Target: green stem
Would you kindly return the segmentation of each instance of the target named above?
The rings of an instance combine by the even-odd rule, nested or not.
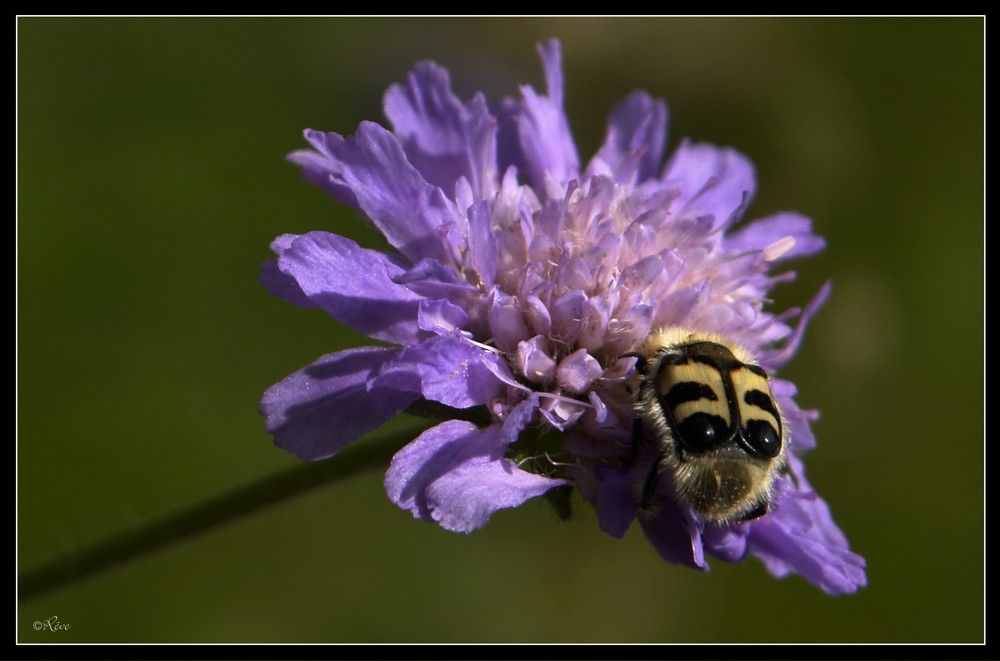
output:
[[[325,485],[334,483],[373,468],[385,468],[396,451],[419,434],[422,429],[411,428],[356,445],[331,460],[300,464],[277,474],[266,477],[153,522],[140,525],[78,550],[70,552],[20,574],[18,582],[18,601],[23,604],[52,591],[64,588],[101,572],[182,542],[199,534]]]

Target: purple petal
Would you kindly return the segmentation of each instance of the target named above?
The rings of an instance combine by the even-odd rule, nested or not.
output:
[[[352,241],[340,236],[323,232],[311,232],[296,239],[286,248],[278,259],[279,270],[293,279],[306,297],[315,305],[321,307],[338,320],[373,338],[399,343],[414,342],[417,330],[417,312],[421,297],[392,280],[404,271],[391,262],[385,253],[364,249]]]
[[[393,388],[406,391],[417,390],[426,398],[457,408],[465,408],[485,404],[498,397],[504,388],[504,383],[497,378],[495,371],[507,366],[496,365],[503,362],[500,357],[475,345],[463,338],[455,336],[437,336],[423,342],[403,348],[396,357],[384,364],[377,377],[372,380],[372,387]]]
[[[295,279],[281,271],[278,264],[278,259],[270,259],[261,265],[260,283],[273,295],[301,307],[317,307],[316,303],[311,300],[301,289]],[[284,234],[277,237],[271,244],[272,251],[280,257],[300,235]]]
[[[560,386],[571,393],[584,393],[594,381],[600,377],[603,371],[597,360],[584,349],[580,349],[561,360],[557,369],[557,381]]]
[[[551,175],[558,183],[566,182],[577,176],[579,169],[579,160],[563,107],[563,81],[561,67],[561,50],[559,42],[554,39],[538,48],[542,58],[549,96],[540,96],[529,86],[522,86],[524,101],[517,125],[520,145],[525,161],[525,176],[537,190],[545,190],[546,174]]]
[[[552,330],[553,334],[568,345],[575,343],[580,331],[580,320],[584,318],[587,311],[587,297],[581,290],[570,290],[559,296],[550,307]]]
[[[515,507],[565,482],[521,471],[512,460],[502,457],[509,443],[508,432],[495,425],[482,430],[465,421],[448,421],[426,432],[404,448],[394,457],[387,473],[385,483],[389,498],[421,520],[439,522],[445,529],[458,532],[470,532],[486,524],[493,512],[503,508]],[[523,416],[517,415],[517,420],[522,422]]]
[[[588,399],[593,407],[594,409],[594,421],[599,425],[603,423],[608,422],[609,410],[603,399],[601,397],[596,390],[591,390],[588,395]],[[617,416],[613,420],[618,421]]]
[[[800,214],[791,212],[783,212],[753,222],[727,236],[724,243],[726,249],[736,251],[761,251],[790,237],[793,241],[790,248],[781,252],[778,257],[771,258],[767,261],[775,261],[814,254],[826,247],[823,238],[812,233],[812,220]]]
[[[307,367],[292,374],[266,391],[260,403],[260,412],[266,416],[267,429],[275,436],[275,443],[302,459],[315,460],[330,457],[345,445],[386,422],[419,397],[419,393],[388,389],[369,390],[368,381],[386,361],[391,361],[401,349],[378,347],[365,347],[326,355]]]
[[[434,259],[423,259],[401,274],[394,277],[392,281],[402,285],[416,294],[428,298],[449,298],[473,290],[469,282],[462,278],[451,268]]]
[[[489,371],[493,374],[495,378],[510,388],[530,394],[533,392],[532,389],[519,382],[513,375],[506,361],[504,360],[487,360],[484,364]]]
[[[712,215],[715,219],[713,227],[720,228],[730,221],[735,213],[746,206],[745,194],[752,199],[756,186],[755,173],[752,163],[743,155],[730,148],[720,148],[710,144],[692,143],[685,141],[675,151],[667,165],[663,180],[664,186],[677,188],[681,194],[672,205],[688,216]]]
[[[772,394],[778,397],[787,398],[789,399],[795,396],[798,392],[797,386],[793,383],[789,381],[777,378],[771,380],[771,386]]]
[[[492,205],[486,201],[477,203],[468,208],[469,224],[469,263],[479,277],[481,286],[488,288],[493,286],[497,272],[498,254],[497,242],[491,228],[492,214]]]
[[[440,335],[446,335],[458,331],[464,327],[469,317],[465,310],[445,300],[439,300],[429,301],[425,300],[420,302],[418,316],[418,326],[423,330]]]
[[[535,394],[533,394],[526,399],[518,403],[507,415],[504,419],[501,426],[501,432],[499,441],[504,448],[517,441],[520,433],[532,420],[539,405],[539,397]]]
[[[801,410],[790,396],[784,396],[775,391],[775,385],[789,383],[780,379],[772,379],[772,392],[777,400],[783,416],[788,422],[790,441],[790,445],[796,452],[805,452],[816,447],[815,437],[811,429],[811,423],[819,419],[819,412],[815,410]]]
[[[747,551],[747,538],[750,531],[750,525],[742,524],[728,526],[707,525],[702,536],[705,549],[713,556],[728,562],[739,562],[745,558]]]
[[[548,339],[541,335],[537,335],[530,340],[519,343],[516,357],[518,371],[525,376],[528,380],[538,384],[546,384],[555,373],[556,363],[548,354]]]
[[[517,301],[515,297],[494,288],[492,296],[492,302],[488,314],[490,333],[499,348],[510,354],[516,352],[519,343],[529,339],[531,335]]]
[[[408,161],[396,137],[378,124],[363,121],[354,136],[328,143],[331,177],[351,190],[359,206],[393,246],[414,262],[424,258],[432,258],[445,263],[452,263],[453,247],[459,240],[465,220],[441,189],[428,183]]]
[[[624,465],[612,470],[607,471],[601,480],[596,506],[596,510],[601,530],[617,538],[622,538],[637,514],[637,507],[632,494],[632,487],[634,482],[632,465]]]
[[[491,193],[496,172],[496,150],[495,121],[489,114],[484,97],[478,93],[468,104],[464,104],[452,93],[448,71],[431,62],[425,62],[417,65],[407,78],[405,85],[396,84],[389,88],[384,99],[384,109],[410,161],[430,184],[450,192],[459,178],[463,177],[471,183],[475,199],[483,200]]]
[[[698,305],[708,299],[712,284],[706,280],[696,284],[676,290],[665,297],[660,306],[661,313],[668,310],[671,316],[667,319],[655,319],[655,326],[674,324],[684,325],[688,320],[688,316],[698,312]],[[691,325],[688,321],[687,325]]]
[[[577,340],[578,345],[590,351],[597,353],[604,349],[610,318],[607,300],[602,298],[590,298],[587,302],[585,314],[579,321],[580,334]]]
[[[833,521],[826,503],[814,493],[803,493],[789,488],[780,505],[775,511],[753,524],[748,540],[751,553],[760,558],[771,573],[779,578],[793,572],[799,574],[831,595],[851,593],[867,584],[864,558],[848,550],[843,534]]]
[[[518,121],[522,108],[522,103],[506,97],[498,104],[491,107],[491,112],[497,119],[497,154],[498,170],[504,173],[503,180],[526,170],[525,156],[521,148],[518,125]]]
[[[611,355],[619,354],[634,347],[645,339],[649,334],[652,328],[654,309],[652,305],[644,304],[638,304],[623,309],[629,310],[624,318],[618,317],[610,319],[606,337],[605,352]]]
[[[662,499],[658,504],[657,510],[650,514],[640,514],[639,520],[644,532],[654,547],[666,561],[676,564],[683,564],[694,568],[707,569],[704,557],[704,551],[699,524],[695,521],[671,499]]]
[[[549,398],[541,407],[542,416],[553,426],[561,431],[565,431],[567,428],[572,426],[586,411],[586,407],[580,402],[561,397],[559,398]]]
[[[532,331],[541,335],[549,335],[552,325],[552,320],[547,306],[535,295],[529,295],[525,297],[526,308],[524,313],[527,321]]]
[[[451,469],[453,465],[461,460],[463,453],[472,450],[474,440],[482,436],[482,431],[471,422],[450,420],[426,431],[395,454],[386,473],[384,484],[389,498],[400,507],[411,511],[415,517],[427,521],[434,521],[431,505],[427,502],[426,489],[429,484]]]
[[[620,278],[621,287],[626,296],[639,294],[646,290],[665,269],[665,254],[657,253],[645,257],[637,262],[623,269]]]
[[[805,308],[793,333],[780,349],[760,352],[760,362],[772,369],[778,368],[784,365],[794,356],[803,337],[807,324],[828,298],[832,286],[829,280],[821,288],[817,294]]]
[[[644,92],[636,91],[617,104],[611,112],[606,139],[594,160],[600,159],[619,183],[632,184],[656,177],[659,171],[666,137],[667,109],[663,100],[654,99]],[[637,163],[629,168],[629,163],[636,159]]]
[[[342,136],[333,132],[326,133],[306,128],[303,135],[316,151],[299,150],[289,154],[288,160],[302,167],[302,175],[308,180],[322,188],[334,198],[356,209],[360,209],[357,199],[351,189],[341,180],[339,163],[332,158],[333,148],[345,140]]]

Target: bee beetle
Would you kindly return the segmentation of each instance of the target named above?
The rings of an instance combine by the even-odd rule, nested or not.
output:
[[[645,478],[637,481],[634,494],[642,509],[649,511],[659,480],[669,479],[677,499],[710,523],[725,524],[750,520],[766,514],[771,505],[773,483],[785,464],[787,440],[782,415],[771,392],[768,376],[746,349],[716,334],[671,327],[655,331],[635,353],[637,362],[631,388],[635,396],[635,422],[633,430],[633,456],[637,456],[643,437],[656,438],[656,458]]]

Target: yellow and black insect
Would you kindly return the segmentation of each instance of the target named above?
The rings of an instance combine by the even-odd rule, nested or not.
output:
[[[785,425],[770,388],[768,376],[747,350],[721,336],[673,327],[655,331],[634,354],[638,358],[634,383],[636,417],[633,440],[637,454],[646,437],[656,438],[655,458],[648,473],[636,485],[636,497],[643,510],[650,510],[657,486],[662,479],[671,481],[676,498],[699,514],[707,522],[723,524],[749,520],[764,515],[771,506],[773,482],[785,463],[786,450]]]

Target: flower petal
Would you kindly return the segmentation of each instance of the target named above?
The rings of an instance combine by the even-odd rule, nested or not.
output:
[[[815,437],[809,425],[820,418],[817,410],[801,410],[791,396],[795,394],[794,384],[774,377],[771,382],[773,394],[777,400],[784,419],[788,422],[790,442],[790,447],[800,453],[813,449],[816,445]],[[790,394],[784,394],[790,390]]]
[[[307,367],[292,374],[266,391],[260,403],[260,412],[266,416],[267,429],[274,435],[277,445],[306,460],[318,460],[332,456],[344,446],[387,421],[419,397],[419,392],[385,389],[368,390],[368,380],[381,366],[399,353],[399,349],[380,347],[365,347],[326,355]]]
[[[453,270],[436,260],[427,258],[419,261],[411,268],[392,278],[395,283],[403,285],[414,293],[427,298],[448,298],[470,291],[474,288]]]
[[[600,480],[600,487],[595,507],[601,530],[617,538],[622,538],[637,514],[637,506],[632,495],[633,477],[632,465],[625,464],[613,470],[609,470],[603,474],[599,473]]]
[[[681,564],[700,569],[707,569],[704,557],[704,548],[699,524],[672,499],[662,499],[654,513],[640,513],[639,520],[642,528],[647,537],[661,556],[670,563]]]
[[[261,266],[260,283],[273,295],[301,307],[317,307],[316,303],[307,296],[298,285],[294,278],[282,272],[279,267],[277,258],[264,262]],[[300,235],[284,234],[277,237],[271,244],[272,251],[280,257]]]
[[[631,185],[657,176],[663,155],[663,149],[666,138],[667,110],[665,102],[661,99],[654,99],[644,92],[635,91],[615,106],[611,113],[605,142],[587,170],[595,170],[595,163],[600,161],[601,167],[620,183]],[[630,165],[636,159],[637,163]]]
[[[481,431],[470,422],[450,420],[426,431],[396,453],[386,474],[384,484],[390,499],[400,507],[411,511],[415,517],[429,522],[434,520],[426,495],[426,488],[433,481],[449,470],[461,455],[462,449],[467,449],[462,442],[465,438],[477,438]]]
[[[829,296],[832,285],[828,280],[805,308],[793,333],[780,349],[760,352],[759,358],[761,363],[774,369],[783,366],[795,355],[804,335],[805,330],[810,320],[822,306]]]
[[[832,595],[851,593],[867,584],[864,558],[848,550],[843,534],[833,521],[826,503],[813,492],[801,492],[789,487],[780,505],[775,511],[753,524],[748,540],[750,552],[761,559],[772,574],[780,578],[792,572],[801,574],[807,580]]]
[[[541,409],[542,416],[554,427],[563,431],[575,424],[591,405],[565,397],[547,398]]]
[[[434,337],[421,343],[403,348],[392,360],[386,361],[379,373],[372,381],[372,387],[391,388],[408,391],[417,389],[428,399],[456,408],[465,408],[486,404],[498,397],[504,388],[504,383],[497,378],[494,370],[503,369],[501,358],[461,337],[452,335]]]
[[[580,321],[586,316],[588,300],[586,294],[579,290],[569,290],[558,297],[549,307],[551,316],[552,334],[570,346],[575,343],[581,331]]]
[[[728,562],[739,562],[745,558],[747,551],[747,538],[752,524],[738,524],[726,526],[707,525],[702,535],[703,542],[706,549],[713,556]]]
[[[555,371],[556,363],[549,355],[549,344],[548,339],[541,335],[537,335],[529,340],[520,342],[517,350],[516,359],[518,371],[530,381],[537,384],[545,384],[550,381]]]
[[[385,485],[390,498],[402,508],[410,510],[415,518],[438,522],[445,529],[458,532],[470,532],[486,524],[493,512],[499,509],[518,506],[527,500],[566,482],[522,471],[512,460],[502,457],[510,441],[520,429],[504,429],[495,424],[482,430],[465,421],[448,421],[426,432],[401,450],[393,459],[386,476]],[[524,415],[514,413],[515,426],[524,423]],[[529,409],[533,402],[525,402],[521,406]]]
[[[409,162],[397,138],[383,127],[371,122],[362,122],[353,136],[330,141],[326,144],[328,164],[331,180],[344,186],[352,192],[359,206],[393,246],[413,262],[428,257],[450,264],[453,260],[454,246],[465,240],[465,220],[441,189],[428,183]]]
[[[560,360],[556,373],[557,382],[562,388],[571,393],[585,393],[594,381],[600,377],[603,371],[598,361],[585,349],[581,349]]]
[[[748,198],[752,198],[756,188],[755,172],[752,164],[745,156],[730,148],[721,148],[708,144],[684,141],[669,159],[663,179],[664,186],[677,188],[681,193],[673,202],[672,209],[689,217],[704,215],[714,215],[713,228],[717,229],[734,220],[733,214],[744,208]]]
[[[515,353],[520,342],[528,340],[532,335],[527,326],[523,314],[516,298],[494,288],[492,295],[492,301],[488,313],[489,328],[491,336],[495,341],[498,347],[509,354]]]
[[[478,284],[488,289],[492,287],[497,273],[497,242],[491,228],[492,214],[492,205],[488,202],[483,201],[474,204],[468,208],[469,224],[469,264],[481,280]]]
[[[579,160],[575,145],[563,107],[563,83],[561,63],[561,48],[559,42],[554,39],[538,47],[543,63],[549,96],[541,96],[529,86],[522,86],[523,104],[517,123],[520,148],[524,156],[525,175],[537,190],[545,191],[546,174],[562,184],[579,175]]]
[[[341,236],[317,231],[303,235],[294,240],[278,259],[278,269],[293,279],[306,297],[315,305],[321,307],[338,320],[373,338],[399,343],[413,342],[416,336],[418,307],[422,298],[405,287],[392,281],[403,273],[403,269],[391,262],[385,253],[362,248],[352,241]]]
[[[332,148],[344,141],[343,136],[333,132],[322,132],[307,128],[303,135],[316,151],[298,150],[288,155],[288,160],[302,167],[302,175],[308,180],[324,189],[331,196],[355,209],[360,209],[357,199],[351,189],[341,180],[339,163],[333,157]]]
[[[420,302],[418,316],[418,324],[421,329],[441,335],[446,335],[458,331],[464,327],[469,318],[467,312],[462,308],[453,304],[446,300],[439,300],[429,301],[425,300]]]
[[[791,249],[782,252],[779,258],[767,260],[775,261],[814,254],[824,249],[825,243],[823,238],[812,233],[812,222],[808,217],[792,212],[782,212],[750,223],[727,236],[724,243],[726,249],[736,251],[761,251],[777,242],[790,237],[794,240]]]
[[[468,104],[464,104],[452,93],[449,72],[432,62],[424,62],[417,65],[407,78],[405,85],[397,84],[390,87],[384,98],[384,110],[405,150],[407,158],[429,183],[449,192],[462,176],[471,184],[475,199],[482,200],[492,195],[496,176],[496,148],[495,121],[489,114],[484,97],[478,93]]]

